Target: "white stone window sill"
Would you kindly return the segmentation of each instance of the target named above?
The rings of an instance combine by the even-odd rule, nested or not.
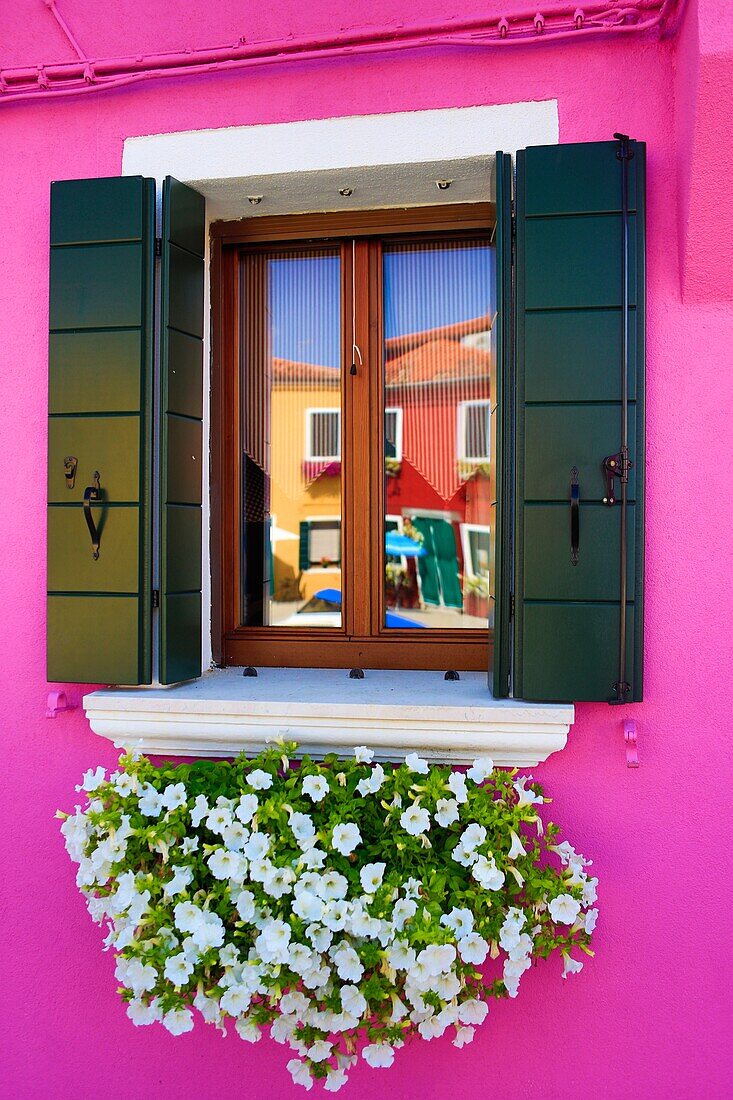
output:
[[[398,760],[415,750],[436,761],[468,763],[478,754],[489,754],[499,766],[532,767],[564,747],[575,710],[570,704],[544,704],[492,698],[484,673],[461,673],[460,681],[445,681],[442,672],[365,670],[364,680],[349,679],[348,670],[260,668],[257,677],[244,677],[240,669],[213,670],[199,679],[168,688],[110,688],[85,695],[83,705],[93,731],[121,747],[137,746],[143,753],[200,757],[227,757],[241,752],[256,753],[279,738],[297,742],[301,750],[319,758],[329,752],[347,752],[357,745],[369,745],[379,760]]]

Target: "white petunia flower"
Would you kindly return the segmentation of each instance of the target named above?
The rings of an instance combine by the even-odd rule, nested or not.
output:
[[[261,769],[255,769],[246,776],[246,782],[252,787],[257,790],[266,790],[272,787],[273,780],[271,774]]]
[[[473,931],[474,922],[474,918],[472,913],[469,909],[453,907],[450,913],[444,914],[440,917],[440,923],[453,931],[457,939],[467,936]]]
[[[163,895],[166,897],[172,897],[181,892],[193,881],[194,875],[193,869],[189,866],[177,866],[174,869],[173,877],[163,886]]]
[[[211,809],[207,816],[205,824],[208,829],[218,835],[222,835],[225,830],[233,824],[233,817],[230,809],[225,806],[218,805]]]
[[[435,816],[436,820],[441,827],[446,828],[459,819],[459,810],[457,801],[454,799],[438,799],[436,806],[436,812]]]
[[[263,927],[255,942],[255,947],[265,962],[278,962],[283,963],[287,962],[291,933],[290,925],[281,920],[269,920]]]
[[[468,798],[468,793],[466,783],[465,774],[454,770],[448,778],[447,784],[457,802],[461,804],[465,803]]]
[[[335,965],[339,976],[343,981],[350,982],[359,982],[363,976],[364,970],[358,955],[354,949],[344,945],[339,948],[332,956]]]
[[[518,806],[521,807],[534,804],[540,804],[544,803],[544,798],[533,791],[525,789],[525,784],[531,780],[531,776],[524,776],[516,780],[513,785],[518,797]]]
[[[189,933],[193,932],[199,925],[203,919],[203,912],[200,907],[191,902],[179,902],[174,909],[174,922],[177,929],[182,932]]]
[[[387,1043],[374,1043],[365,1046],[361,1052],[363,1059],[373,1068],[388,1068],[393,1064],[394,1058],[394,1048]]]
[[[598,909],[589,909],[585,915],[584,920],[584,930],[587,934],[591,934],[595,928],[598,916]]]
[[[458,1007],[458,1017],[461,1023],[468,1025],[478,1025],[482,1024],[488,1014],[489,1010],[488,1005],[483,1001],[476,999],[469,999],[462,1002]]]
[[[563,959],[564,967],[562,977],[567,978],[568,974],[572,974],[579,973],[583,967],[583,962],[572,959],[568,953],[563,953]]]
[[[326,1078],[323,1085],[324,1091],[337,1092],[347,1083],[347,1075],[345,1069],[341,1068],[334,1069],[332,1066],[329,1066]]]
[[[168,1012],[162,1018],[162,1022],[168,1031],[175,1036],[183,1034],[192,1030],[194,1026],[194,1022],[192,1014],[188,1009],[176,1009]]]
[[[342,986],[340,991],[342,1010],[355,1018],[361,1019],[367,1009],[367,1002],[363,995],[357,987],[353,985],[346,984]]]
[[[239,821],[234,821],[222,830],[221,835],[223,841],[228,850],[237,852],[241,852],[250,835],[249,831]]]
[[[199,950],[204,951],[210,948],[220,948],[224,941],[225,931],[223,923],[216,913],[205,910],[202,914],[202,920],[192,932],[191,936],[193,943]]]
[[[405,758],[405,766],[412,772],[420,774],[429,774],[429,763],[424,759],[420,757],[414,752],[409,754]]]
[[[392,914],[392,923],[397,931],[402,931],[406,922],[411,919],[417,913],[417,905],[415,901],[411,899],[399,899],[394,906]]]
[[[142,792],[138,800],[138,806],[140,811],[144,816],[153,817],[158,817],[163,809],[163,803],[161,794],[149,783],[145,783],[141,788]]]
[[[331,944],[333,938],[333,934],[331,930],[327,928],[318,926],[317,924],[309,924],[306,929],[306,935],[313,945],[314,949],[320,952],[325,952]]]
[[[91,792],[97,789],[105,780],[106,772],[104,767],[98,766],[95,770],[90,769],[83,774],[82,783],[74,788],[77,792],[82,791]]]
[[[584,906],[592,905],[597,899],[597,891],[598,879],[594,877],[587,879],[583,887],[582,894],[582,902]]]
[[[460,837],[460,843],[467,852],[473,851],[485,843],[487,835],[486,829],[482,826],[476,823],[471,823],[463,832]]]
[[[484,963],[489,951],[489,945],[486,940],[476,933],[472,932],[458,940],[458,951],[464,962],[480,965]]]
[[[358,746],[353,749],[355,757],[357,763],[371,763],[374,755],[374,751],[364,746]]]
[[[500,889],[503,885],[505,881],[505,875],[496,865],[493,859],[489,860],[482,854],[475,862],[472,867],[472,875],[483,888],[492,891]]]
[[[186,805],[187,795],[185,784],[181,782],[176,784],[168,784],[162,792],[162,798],[163,804],[167,811],[172,811]]]
[[[303,1087],[308,1091],[313,1088],[313,1080],[307,1063],[297,1058],[294,1058],[287,1062],[286,1067],[290,1073],[294,1083]]]
[[[198,827],[201,821],[209,812],[210,808],[207,800],[204,795],[200,794],[196,797],[193,808],[190,811],[191,821],[194,827]]]
[[[430,817],[428,811],[415,802],[404,810],[400,816],[400,823],[403,829],[408,833],[416,836],[424,833],[430,829]]]
[[[130,960],[120,959],[114,974],[120,982],[132,991],[138,998],[142,993],[151,991],[155,986],[157,979],[157,972],[153,966],[144,964],[140,959],[135,958]]]
[[[526,856],[526,851],[518,835],[514,830],[510,830],[510,835],[512,839],[512,843],[507,858],[510,859],[515,859],[521,856]]]
[[[262,860],[268,852],[270,847],[270,840],[268,836],[262,833],[251,833],[249,840],[244,845],[243,852],[247,859],[251,861]]]
[[[337,900],[345,898],[348,891],[348,881],[344,876],[335,871],[329,871],[320,876],[315,876],[318,880],[315,886],[315,890],[322,899],[326,901]]]
[[[418,964],[423,967],[428,975],[435,976],[447,972],[452,966],[456,958],[456,947],[452,944],[431,944],[422,950],[417,957]]]
[[[115,789],[122,797],[126,797],[132,794],[137,794],[139,787],[139,782],[136,776],[128,774],[127,772],[118,772],[109,778]]]
[[[309,775],[304,778],[302,785],[302,791],[303,795],[308,797],[315,803],[321,802],[328,792],[329,788],[328,782],[325,776],[321,775]]]
[[[299,917],[305,921],[314,922],[320,921],[324,913],[324,903],[322,899],[312,892],[306,890],[299,893],[293,902],[292,907],[294,913]]]
[[[251,922],[254,917],[256,912],[255,901],[255,895],[250,891],[245,889],[239,892],[235,900],[235,904],[240,918],[245,922]]]
[[[135,1026],[145,1026],[153,1023],[158,1022],[162,1019],[162,1013],[155,998],[148,1004],[139,999],[134,999],[128,1003],[127,1010],[127,1016],[132,1021]]]
[[[482,756],[475,759],[472,766],[466,772],[467,777],[477,784],[483,783],[491,774],[494,768],[494,764],[493,759],[487,756]]]
[[[339,824],[334,827],[331,841],[332,847],[343,855],[348,856],[360,843],[362,839],[360,832],[357,825],[352,823]]]
[[[184,838],[181,844],[181,853],[184,855],[189,855],[198,849],[199,843],[199,838],[195,836]]]
[[[281,1013],[294,1015],[299,1019],[303,1019],[311,1004],[310,1000],[302,993],[297,991],[286,993],[281,999],[278,1006]]]
[[[386,863],[379,862],[365,864],[360,871],[360,881],[365,894],[374,894],[382,884],[384,873],[386,869]]]
[[[310,1060],[314,1062],[319,1062],[324,1061],[330,1057],[333,1048],[331,1043],[326,1040],[321,1039],[316,1041],[307,1049],[307,1055]]]
[[[290,867],[273,867],[269,869],[262,882],[263,888],[269,895],[276,898],[280,898],[291,892],[293,883],[295,879],[295,873]]]
[[[235,1022],[235,1029],[240,1038],[247,1042],[254,1043],[260,1040],[262,1035],[259,1025],[253,1020],[245,1016],[240,1016]]]
[[[241,854],[224,848],[216,848],[206,861],[208,867],[215,878],[221,881],[229,879],[238,879],[244,876],[245,865]]]
[[[311,817],[307,814],[299,812],[291,812],[289,819],[289,824],[296,841],[301,842],[306,841],[315,836],[315,827]]]
[[[168,957],[164,967],[164,977],[175,986],[179,987],[187,983],[188,979],[192,973],[194,968],[192,963],[186,957],[182,952]]]
[[[456,1048],[461,1048],[473,1041],[475,1030],[473,1027],[464,1025],[456,1028],[456,1034],[452,1044]]]
[[[243,825],[249,825],[258,809],[259,805],[259,800],[257,795],[250,793],[241,795],[234,814]]]
[[[411,948],[405,940],[397,940],[386,950],[386,956],[390,966],[396,970],[409,970],[414,966],[416,959],[416,954],[413,948]]]
[[[376,794],[384,783],[385,775],[382,765],[376,764],[372,769],[369,777],[361,779],[356,786],[356,791],[363,796],[370,794]]]
[[[308,846],[302,845],[302,855],[299,861],[294,861],[294,865],[298,862],[302,863],[307,869],[314,870],[322,868],[326,861],[327,857],[326,853],[321,849],[317,847],[314,840],[313,846]]]
[[[517,960],[513,960],[509,958],[505,960],[503,970],[503,981],[509,996],[513,998],[517,996],[521,976],[531,965],[531,960],[528,956]]]
[[[569,925],[573,924],[577,918],[581,908],[580,903],[569,894],[563,893],[550,901],[548,907],[551,918],[557,923],[561,923]]]
[[[251,992],[246,986],[239,984],[234,984],[227,989],[221,996],[220,1004],[221,1010],[236,1018],[246,1012],[250,1005],[252,997]]]

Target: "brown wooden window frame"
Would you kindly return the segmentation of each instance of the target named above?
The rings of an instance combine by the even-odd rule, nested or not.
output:
[[[212,640],[215,663],[223,666],[358,667],[362,668],[487,670],[493,655],[493,633],[489,630],[430,628],[422,632],[384,627],[385,597],[383,584],[374,585],[374,560],[383,561],[385,496],[383,483],[384,379],[381,309],[381,240],[433,240],[463,234],[489,239],[495,222],[495,205],[480,203],[393,210],[255,217],[235,222],[215,222],[211,228],[212,347],[211,411],[211,484]],[[365,368],[345,377],[342,387],[342,454],[350,454],[350,471],[342,483],[342,560],[344,595],[342,627],[313,628],[241,625],[240,567],[242,542],[240,408],[240,258],[243,252],[292,246],[297,245],[341,244],[343,364],[351,363],[352,344],[351,303],[352,272],[358,301],[369,301],[369,310],[357,310],[353,340],[362,351]],[[358,414],[367,406],[370,411],[370,432],[354,431]],[[367,565],[354,547],[367,545],[370,551]]]

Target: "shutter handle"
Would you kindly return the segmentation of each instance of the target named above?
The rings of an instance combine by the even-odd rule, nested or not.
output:
[[[573,466],[570,472],[571,477],[570,484],[570,544],[571,552],[570,556],[572,565],[577,567],[579,556],[579,537],[580,533],[579,510],[579,495],[578,472],[577,467]]]
[[[84,516],[88,527],[91,539],[93,551],[93,558],[95,561],[99,559],[100,532],[96,525],[92,514],[91,505],[93,502],[97,502],[101,500],[100,477],[99,471],[95,471],[93,477],[95,483],[84,490],[83,501]]]

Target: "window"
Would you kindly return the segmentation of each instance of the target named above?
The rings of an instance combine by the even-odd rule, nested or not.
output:
[[[643,693],[644,516],[645,144],[621,137],[617,141],[528,148],[511,157],[497,152],[494,177],[496,204],[281,218],[256,217],[211,226],[212,334],[211,461],[204,461],[205,197],[168,176],[162,187],[160,249],[156,248],[155,180],[136,176],[53,183],[50,238],[47,674],[55,682],[169,684],[198,677],[209,617],[202,569],[206,503],[211,507],[212,638],[216,663],[429,668],[493,668],[493,692],[530,700],[640,701]],[[340,457],[308,458],[306,409],[340,412]],[[340,522],[339,559],[324,578],[301,524]],[[85,383],[101,362],[110,383],[102,391]],[[490,409],[470,414],[460,444],[458,408]],[[489,588],[490,633],[481,603],[483,586]],[[333,420],[317,450],[332,451]],[[98,469],[99,490],[87,483]]]
[[[458,407],[458,427],[457,431],[458,451],[458,458],[465,461],[480,463],[490,461],[490,403],[486,401],[466,401],[460,403]]]
[[[341,523],[339,519],[305,520],[302,525],[305,529],[307,540],[307,553],[304,564],[305,568],[319,567],[325,569],[341,566]]]
[[[385,457],[398,464],[402,458],[402,426],[403,410],[399,408],[386,408],[384,418]]]
[[[306,414],[306,459],[313,461],[334,461],[340,459],[340,409],[307,409]]]
[[[490,206],[431,211],[260,219],[241,227],[222,253],[222,398],[232,413],[228,470],[240,470],[223,489],[230,506],[221,532],[222,576],[222,646],[227,664],[329,664],[373,667],[486,668],[489,657],[488,606],[477,607],[468,588],[461,524],[488,524],[493,493],[490,466],[465,476],[456,434],[468,408],[487,416],[492,383],[491,322],[494,299]],[[468,439],[483,458],[482,425],[470,420]]]

